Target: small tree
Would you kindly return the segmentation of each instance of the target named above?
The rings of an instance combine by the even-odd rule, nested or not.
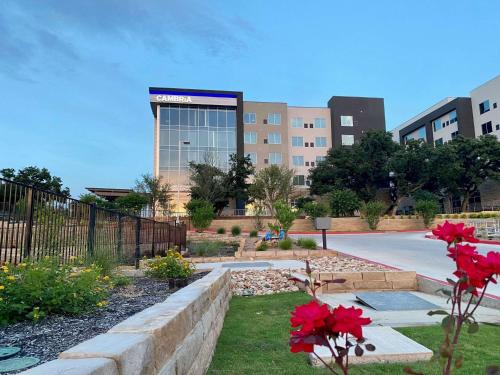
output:
[[[361,202],[357,195],[353,191],[345,189],[335,189],[330,194],[330,202],[331,212],[333,217],[350,217],[354,216],[355,211],[360,210]]]
[[[313,201],[315,202],[309,202],[304,205],[303,209],[306,214],[314,221],[316,218],[320,217],[324,217],[329,215],[329,208],[325,203],[319,202]]]
[[[132,215],[140,215],[141,211],[149,202],[148,197],[142,194],[136,192],[132,192],[115,200],[117,209],[125,213]]]
[[[274,207],[276,221],[279,223],[279,227],[285,231],[285,237],[286,234],[293,224],[293,222],[297,216],[296,212],[283,200],[279,200],[273,204],[273,209]],[[276,229],[277,225],[271,225],[271,229]]]
[[[220,215],[223,209],[229,204],[228,193],[229,190],[227,174],[215,165],[214,161],[207,157],[204,163],[197,163],[191,162],[189,165],[190,177],[190,194],[193,199],[204,200],[210,202],[213,206],[216,213]]]
[[[109,209],[116,209],[116,204],[113,202],[108,201],[94,194],[90,193],[88,193],[80,195],[79,200],[82,202],[89,204],[94,204],[98,207]]]
[[[170,213],[170,202],[172,198],[171,189],[170,185],[162,181],[162,176],[154,176],[147,174],[143,174],[140,179],[136,181],[135,191],[144,195],[147,199],[152,211],[152,218],[156,216],[157,208]]]
[[[270,213],[274,216],[274,205],[278,200],[282,200],[287,203],[288,203],[293,191],[293,183],[294,171],[284,166],[271,165],[257,172],[255,175],[254,183],[250,188],[250,194],[253,199],[257,201],[261,201],[264,206],[268,209]]]
[[[186,210],[190,217],[194,228],[198,231],[202,231],[209,227],[214,217],[214,209],[213,204],[209,202],[204,200],[195,199],[191,199],[185,206]]]
[[[433,221],[436,215],[439,211],[438,203],[434,200],[428,199],[424,199],[422,200],[417,200],[415,207],[416,211],[423,219],[425,227],[429,228]]]
[[[381,217],[385,211],[386,207],[383,202],[377,201],[372,201],[363,205],[361,210],[370,229],[372,230],[376,230]]]

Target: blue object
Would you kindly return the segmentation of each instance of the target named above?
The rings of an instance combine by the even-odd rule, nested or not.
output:
[[[271,239],[271,234],[268,230],[265,235],[265,236],[264,240],[266,241],[270,241]]]
[[[282,228],[279,233],[279,240],[284,240],[285,238],[286,233]]]

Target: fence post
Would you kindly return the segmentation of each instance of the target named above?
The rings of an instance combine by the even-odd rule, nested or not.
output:
[[[139,267],[139,263],[141,254],[140,247],[140,242],[141,224],[141,220],[138,216],[136,219],[136,228],[135,235],[136,239],[135,258],[135,268],[138,269]]]
[[[121,213],[118,213],[118,225],[117,238],[118,236],[117,245],[117,253],[120,260],[122,260],[123,250],[123,245],[122,234],[123,230],[122,215]]]
[[[89,257],[93,257],[94,255],[95,235],[96,213],[96,205],[97,204],[94,203],[90,204],[89,217],[88,227],[87,246],[87,250]]]
[[[25,233],[23,258],[29,257],[31,253],[32,239],[33,220],[34,212],[33,195],[33,191],[32,187],[27,189],[26,204],[26,214]]]
[[[155,221],[153,217],[152,232],[152,243],[151,252],[153,258],[155,255]]]

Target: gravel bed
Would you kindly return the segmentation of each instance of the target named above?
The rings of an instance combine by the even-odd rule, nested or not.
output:
[[[299,291],[298,287],[288,280],[290,273],[296,272],[293,270],[286,270],[270,269],[268,270],[252,270],[232,271],[231,274],[232,283],[231,288],[234,295],[241,295],[245,296],[258,295],[265,295],[277,293]]]
[[[371,271],[382,271],[389,270],[389,268],[383,266],[375,263],[371,263],[360,259],[353,258],[346,256],[338,256],[334,257],[326,257],[314,258],[310,259],[310,266],[313,271],[318,272],[348,272]]]
[[[108,300],[106,307],[82,315],[72,316],[52,315],[36,323],[25,321],[5,326],[0,326],[0,346],[16,346],[23,349],[18,356],[33,356],[40,359],[40,364],[57,358],[59,353],[108,330],[115,325],[132,315],[141,311],[150,306],[163,301],[171,294],[179,289],[169,290],[167,281],[142,277],[137,277],[132,284],[114,288]],[[190,282],[200,278],[207,274],[208,272],[194,274]],[[18,372],[11,372],[6,374],[13,374]]]

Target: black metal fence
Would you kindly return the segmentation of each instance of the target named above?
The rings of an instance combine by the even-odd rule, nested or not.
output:
[[[7,262],[15,264],[26,258],[39,259],[45,256],[58,256],[63,263],[74,257],[87,259],[105,256],[123,263],[138,264],[138,260],[144,256],[152,256],[164,254],[169,248],[185,249],[186,243],[186,224],[182,222],[168,221],[161,221],[129,215],[116,211],[104,209],[70,198],[0,178],[0,264]]]

